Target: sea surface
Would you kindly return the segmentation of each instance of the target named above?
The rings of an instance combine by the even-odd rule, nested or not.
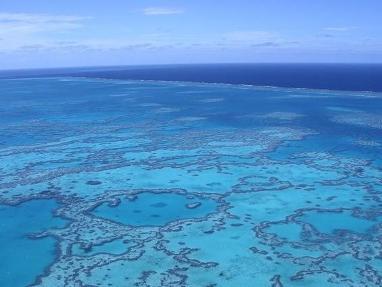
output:
[[[266,87],[240,82],[206,79],[201,83],[195,80],[176,78],[143,80],[131,79],[123,72],[95,71],[46,72],[4,73],[0,83],[0,268],[0,287],[44,286],[169,287],[304,286],[376,287],[382,285],[382,100],[380,74],[373,72],[373,77],[362,76],[358,82],[352,77],[330,89],[334,82],[301,85],[297,78],[292,87]]]
[[[176,81],[256,85],[261,86],[267,86],[301,88],[358,91],[369,91],[382,92],[382,64],[265,64],[195,64],[131,66],[91,67],[44,69],[0,71],[0,78],[13,77],[34,77],[65,76],[94,77],[114,79],[143,80]]]

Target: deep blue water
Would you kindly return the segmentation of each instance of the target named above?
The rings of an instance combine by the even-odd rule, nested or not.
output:
[[[302,88],[359,91],[382,91],[382,64],[195,64],[189,65],[171,65],[103,67],[46,69],[34,70],[0,71],[0,77],[16,77],[54,75],[56,76],[63,75],[95,77],[115,79],[158,80],[181,81],[204,82],[238,84]]]

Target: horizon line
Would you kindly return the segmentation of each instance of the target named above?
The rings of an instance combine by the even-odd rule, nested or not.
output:
[[[70,69],[93,68],[110,68],[137,67],[149,67],[172,66],[184,66],[207,65],[374,65],[382,65],[382,62],[201,62],[199,63],[177,63],[155,64],[134,64],[112,65],[107,65],[75,66],[65,66],[43,67],[32,67],[9,69],[0,69],[0,72],[23,71],[45,70],[64,69]]]

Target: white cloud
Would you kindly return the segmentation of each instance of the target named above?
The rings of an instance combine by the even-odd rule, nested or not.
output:
[[[54,39],[47,35],[46,33],[53,32],[57,33],[74,30],[82,27],[83,23],[91,17],[87,17],[68,15],[31,14],[29,13],[0,13],[0,38],[8,44],[0,46],[0,50],[14,50],[24,46],[28,46],[45,45]]]
[[[344,32],[355,29],[357,27],[349,27],[343,26],[345,27],[328,27],[323,30],[329,31],[336,32]]]
[[[19,13],[0,13],[0,31],[28,32],[49,31],[67,29],[73,29],[78,28],[82,26],[82,22],[91,18],[87,17],[62,15],[35,14]]]
[[[57,23],[64,22],[69,23],[78,22],[87,19],[89,19],[89,17],[72,16],[62,15],[35,14],[20,13],[0,13],[0,22],[12,23],[18,22],[34,24],[39,23]]]
[[[180,14],[184,13],[184,10],[175,8],[154,7],[153,7],[150,7],[143,9],[143,14],[146,15],[150,16],[161,15],[171,15]]]

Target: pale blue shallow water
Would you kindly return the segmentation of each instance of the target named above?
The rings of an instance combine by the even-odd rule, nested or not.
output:
[[[121,201],[117,206],[111,207],[107,204],[103,204],[95,209],[93,213],[97,216],[125,224],[135,226],[158,226],[165,225],[173,221],[187,219],[202,217],[215,211],[217,203],[211,200],[205,200],[192,197],[188,198],[182,195],[172,194],[164,194],[142,193],[135,198],[130,199],[120,199]]]
[[[46,267],[54,261],[58,252],[54,238],[50,237],[46,237],[34,239],[27,237],[30,235],[39,233],[54,228],[61,228],[65,226],[66,222],[59,218],[52,217],[52,212],[59,206],[52,200],[34,200],[15,206],[0,205],[0,216],[1,220],[0,225],[1,232],[0,237],[0,243],[2,247],[0,250],[0,269],[2,270],[0,274],[0,286],[25,286],[33,283],[38,275],[44,273]]]
[[[334,232],[337,230],[347,230],[356,233],[365,233],[368,231],[373,232],[370,230],[374,225],[378,225],[381,221],[380,219],[374,221],[356,217],[352,216],[347,212],[339,212],[341,213],[333,212],[319,212],[315,213],[310,213],[309,215],[303,216],[300,220],[310,223],[316,228],[319,232],[329,234]]]
[[[57,77],[26,79],[1,79],[0,85],[0,214],[2,218],[0,286],[13,287],[32,285],[37,286],[190,286],[195,287],[230,286],[293,286],[381,286],[382,190],[382,94],[370,92],[350,92],[174,82],[115,80],[88,78]]]

